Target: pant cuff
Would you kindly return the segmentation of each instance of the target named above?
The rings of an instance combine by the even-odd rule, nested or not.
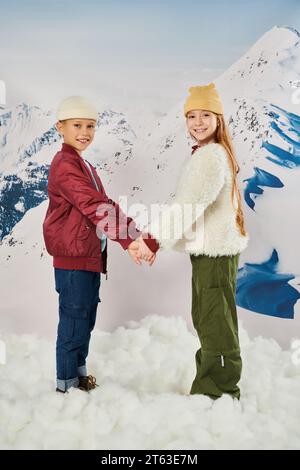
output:
[[[79,383],[79,381],[78,377],[70,379],[67,380],[57,379],[57,388],[62,391],[65,392],[70,388],[73,387],[78,387]]]

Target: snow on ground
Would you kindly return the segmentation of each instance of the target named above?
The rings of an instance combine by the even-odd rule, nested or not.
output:
[[[96,375],[100,387],[88,393],[73,389],[66,395],[54,392],[54,343],[29,335],[0,337],[5,342],[7,355],[6,365],[0,365],[0,449],[233,449],[300,449],[300,364],[296,365],[294,350],[283,351],[274,340],[257,337],[252,342],[240,324],[240,335],[244,367],[241,383],[242,400],[233,400],[227,394],[215,402],[202,395],[188,395],[195,371],[194,354],[199,345],[196,336],[189,332],[183,319],[179,317],[147,316],[139,322],[131,322],[111,333],[94,330],[92,340],[88,372]]]

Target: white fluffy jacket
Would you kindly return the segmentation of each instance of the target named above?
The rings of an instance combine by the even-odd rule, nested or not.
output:
[[[232,202],[231,194],[232,188],[232,175],[226,151],[222,145],[214,143],[199,148],[190,158],[186,165],[180,178],[173,203],[163,208],[157,219],[151,222],[148,230],[156,239],[162,249],[172,249],[196,255],[204,254],[212,257],[238,254],[246,248],[248,241],[248,236],[242,236],[236,222],[236,211],[237,201]]]

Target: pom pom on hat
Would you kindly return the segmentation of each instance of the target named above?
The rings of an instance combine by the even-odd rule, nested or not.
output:
[[[189,88],[190,94],[187,99],[184,106],[184,113],[187,117],[188,112],[194,110],[199,110],[197,109],[205,110],[213,112],[217,114],[223,114],[223,108],[221,100],[213,82],[208,85],[204,86],[197,86]]]
[[[79,96],[70,96],[62,101],[59,106],[56,115],[58,120],[73,119],[88,119],[97,120],[98,114],[96,109],[86,98]]]

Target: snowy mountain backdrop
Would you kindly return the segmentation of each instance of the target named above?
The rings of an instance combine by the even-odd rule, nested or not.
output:
[[[300,253],[299,249],[300,227],[298,203],[300,192],[300,106],[293,98],[300,84],[300,34],[289,27],[275,27],[268,32],[242,57],[215,81],[223,100],[240,167],[239,181],[243,196],[246,221],[251,240],[248,249],[241,255],[237,293],[240,316],[249,333],[273,337],[285,345],[300,331],[299,296]],[[54,126],[55,118],[53,110],[48,111],[23,103],[13,109],[6,107],[0,111],[0,234],[2,241],[0,248],[0,277],[2,308],[0,329],[52,335],[56,324],[57,301],[51,260],[44,248],[41,226],[47,206],[47,175],[50,163],[61,143]],[[128,209],[132,203],[150,203],[171,201],[181,168],[189,154],[189,145],[182,111],[183,101],[169,111],[159,122],[149,122],[138,116],[135,121],[116,111],[106,110],[99,112],[98,129],[94,143],[85,155],[97,168],[109,195],[117,201],[120,195],[128,195]],[[110,329],[130,319],[138,319],[148,314],[181,315],[190,321],[190,265],[187,257],[177,253],[160,253],[153,268],[136,268],[117,245],[111,242],[109,246],[109,282],[103,281],[101,289],[103,300],[98,321],[102,327]],[[142,227],[145,222],[139,213],[129,213],[138,217]]]

